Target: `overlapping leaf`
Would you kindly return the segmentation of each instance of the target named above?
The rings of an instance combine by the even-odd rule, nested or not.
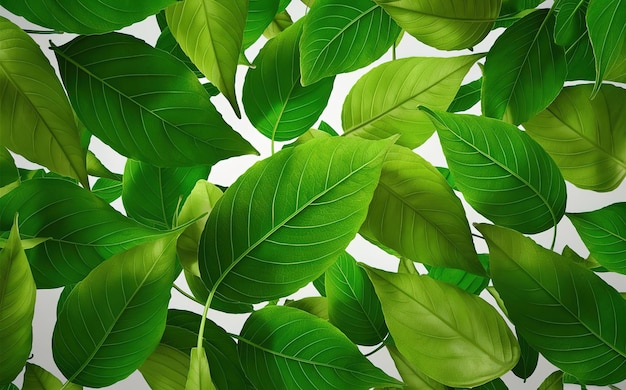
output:
[[[395,274],[365,266],[371,280],[381,301],[386,323],[398,349],[409,364],[429,377],[448,386],[457,387],[475,387],[497,378],[510,370],[516,363],[519,357],[519,347],[514,336],[502,318],[494,308],[477,296],[468,293],[446,283],[437,281],[429,277],[412,274]]]
[[[255,312],[246,321],[239,337],[238,350],[243,368],[253,384],[260,390],[307,388],[316,389],[322,387],[339,389],[367,389],[377,386],[402,387],[402,383],[390,377],[370,362],[345,335],[326,321],[298,309],[281,306],[271,306]]]
[[[52,288],[78,282],[106,258],[130,248],[135,245],[154,239],[163,233],[143,226],[125,217],[96,195],[66,180],[50,178],[41,178],[26,181],[9,193],[0,199],[0,231],[9,231],[16,211],[20,213],[19,230],[24,237],[50,237],[50,239],[28,251],[29,262],[38,288]]]
[[[62,46],[54,48],[59,64],[60,72],[74,108],[80,118],[93,134],[124,156],[164,167],[210,165],[229,157],[254,152],[252,146],[226,124],[210,101],[209,96],[196,77],[184,64],[166,52],[151,47],[135,37],[114,33],[96,36],[81,36]]]
[[[263,33],[264,31],[272,22],[277,13],[280,1],[278,0],[249,0],[245,28],[243,34],[243,49],[247,48],[253,44]]]
[[[141,366],[158,345],[165,327],[171,286],[176,276],[176,232],[152,242],[142,244],[114,256],[98,266],[83,280],[73,288],[59,314],[55,327],[52,340],[53,357],[60,370],[70,381],[90,387],[105,387],[125,378]]]
[[[539,386],[538,390],[564,390],[563,382],[563,378],[564,374],[562,371],[558,370],[549,375]]]
[[[449,388],[427,376],[417,369],[400,353],[395,345],[386,345],[387,348],[394,363],[406,385],[403,389],[408,390],[446,390]]]
[[[193,62],[189,58],[182,49],[172,34],[170,29],[166,25],[159,36],[155,46],[157,48],[165,51],[169,53],[180,60],[199,78],[203,78],[204,76]]]
[[[564,49],[554,43],[554,17],[549,10],[538,10],[526,16],[507,29],[499,36],[487,55],[484,68],[483,93],[482,102],[484,115],[516,124],[525,122],[548,106],[556,97],[562,88],[567,75],[567,65]]]
[[[556,44],[563,46],[568,46],[574,44],[578,38],[584,34],[586,29],[585,17],[589,0],[558,0],[557,13],[555,21],[555,32],[554,39]]]
[[[481,41],[490,31],[500,11],[501,0],[468,0],[461,3],[454,0],[374,0],[377,4],[381,5],[404,30],[425,44],[443,50],[453,50],[470,48]]]
[[[446,282],[458,287],[467,292],[478,295],[489,285],[490,278],[486,276],[481,276],[458,269],[443,267],[434,267],[426,266],[428,272],[428,276],[434,279]],[[478,257],[484,269],[488,271],[488,255],[484,254],[479,254]]]
[[[52,2],[45,0],[0,0],[0,4],[13,13],[24,17],[31,22],[38,25],[61,31],[83,34],[94,34],[114,31],[130,25],[158,12],[169,5],[175,3],[175,0],[138,0],[130,2],[123,0],[92,1],[88,0],[78,0],[73,2],[57,1]]]
[[[0,145],[0,188],[8,185],[20,180],[20,176],[13,157],[6,147]]]
[[[542,148],[526,134],[514,126],[498,120],[482,117],[429,111],[436,125],[443,150],[456,184],[466,200],[476,211],[497,224],[513,228],[524,233],[537,233],[555,226],[564,214],[566,201],[566,189],[564,180],[556,164]]]
[[[561,256],[538,245],[518,232],[498,226],[479,225],[478,228],[486,239],[489,246],[492,278],[495,286],[508,310],[508,315],[518,331],[532,347],[558,368],[573,375],[583,383],[602,385],[617,383],[626,379],[626,329],[619,324],[626,316],[626,302],[616,290],[591,271],[570,261],[564,260]]]
[[[76,178],[86,187],[88,186],[85,156],[80,144],[79,136],[72,111],[64,91],[53,69],[37,44],[20,28],[5,18],[0,17],[0,136],[2,145],[32,161],[47,167],[55,172]]]
[[[43,368],[35,364],[27,363],[22,388],[24,390],[61,390],[61,388],[69,390],[81,390],[83,387],[72,383],[68,383],[64,386],[62,382],[52,374]]]
[[[462,204],[441,174],[428,162],[407,148],[394,145],[386,155],[379,184],[375,192],[365,221],[360,230],[360,234],[396,251],[403,257],[428,264],[466,270],[482,276],[485,272],[478,259],[473,244],[469,227]]]
[[[369,0],[353,0],[348,3],[338,0],[317,0],[311,7],[307,16],[304,21],[304,29],[300,43],[302,78],[303,85],[309,85],[323,78],[359,69],[370,64],[382,56],[394,43],[401,29],[381,7]]]
[[[190,367],[185,387],[186,390],[193,390],[197,389],[210,390],[217,390],[211,379],[211,374],[207,358],[203,347],[199,348],[194,347],[191,351],[190,363]]]
[[[110,203],[114,201],[122,196],[122,182],[117,180],[113,180],[104,178],[100,178],[95,183],[92,188],[92,193],[97,195],[108,203]]]
[[[606,84],[601,87],[594,99],[590,98],[594,87],[588,84],[565,87],[557,99],[544,111],[524,124],[527,133],[541,145],[551,156],[559,167],[565,179],[578,187],[598,191],[610,191],[618,187],[626,175],[626,134],[621,130],[626,117],[626,90],[615,86]]]
[[[356,135],[363,138],[374,139],[383,139],[395,134],[401,134],[398,144],[414,149],[428,139],[433,133],[435,128],[424,113],[416,109],[422,104],[434,109],[445,110],[453,100],[465,76],[471,67],[483,55],[471,55],[451,58],[424,58],[416,57],[401,59],[383,64],[373,69],[360,78],[350,91],[344,102],[342,112],[342,126],[346,135]]]
[[[482,82],[482,78],[473,81],[460,87],[454,99],[447,109],[448,112],[457,112],[469,110],[471,108],[479,102],[481,97]]]
[[[538,359],[539,355],[537,351],[530,346],[524,337],[519,334],[519,332],[515,332],[520,346],[520,359],[516,365],[511,371],[518,377],[525,380],[531,376],[537,367]]]
[[[317,296],[313,297],[307,297],[297,300],[293,301],[287,300],[285,306],[293,307],[306,312],[314,315],[319,318],[326,320],[329,320],[328,307],[328,301],[327,297],[323,296]]]
[[[183,390],[186,384],[190,363],[190,357],[188,353],[185,353],[175,348],[165,344],[159,344],[154,351],[142,365],[139,369],[144,378],[152,390]]]
[[[299,42],[302,34],[302,22],[298,22],[270,41],[263,47],[254,61],[256,68],[248,70],[243,87],[243,102],[245,111],[252,124],[264,135],[273,140],[284,141],[296,138],[308,130],[317,120],[326,106],[332,90],[334,77],[324,79],[303,87],[301,83]]]
[[[390,144],[389,140],[375,142],[354,138],[330,137],[310,141],[294,148],[287,148],[256,164],[244,174],[226,191],[209,216],[200,244],[199,265],[202,278],[209,289],[217,292],[216,296],[229,300],[256,303],[289,295],[316,278],[324,272],[355,236],[367,213],[367,208],[379,178],[383,157]]]

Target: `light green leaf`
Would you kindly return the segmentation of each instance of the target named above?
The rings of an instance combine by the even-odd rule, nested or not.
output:
[[[434,267],[426,266],[428,273],[427,275],[433,279],[440,280],[458,287],[472,294],[478,295],[489,285],[490,277],[476,275],[459,269],[440,267]],[[479,254],[478,257],[484,269],[488,271],[488,255],[484,254]]]
[[[302,85],[312,84],[326,77],[357,70],[370,64],[382,56],[394,43],[401,29],[381,7],[369,0],[353,0],[348,3],[338,0],[318,0],[311,7],[304,21],[303,33],[300,42],[302,78]]]
[[[216,388],[211,379],[211,375],[207,358],[203,348],[194,348],[191,350],[190,367],[185,387],[186,390],[195,390],[199,389],[206,390],[215,390]]]
[[[568,213],[567,216],[573,224],[581,238],[596,261],[610,271],[626,274],[626,203],[616,203],[598,210],[584,213]]]
[[[55,288],[80,281],[94,268],[105,259],[140,243],[153,240],[165,233],[151,229],[125,217],[98,196],[63,179],[49,178],[27,180],[0,200],[0,231],[9,231],[15,212],[20,212],[20,232],[25,237],[51,238],[30,250],[28,256],[32,272],[38,288]]]
[[[483,55],[471,55],[451,58],[424,58],[416,57],[401,59],[383,64],[371,70],[358,80],[345,99],[342,111],[342,124],[345,135],[356,135],[363,138],[374,139],[383,139],[396,134],[401,134],[398,144],[413,149],[425,142],[433,133],[435,128],[424,113],[416,108],[423,104],[434,109],[445,110],[453,100],[465,76],[471,67]],[[391,95],[388,91],[395,91]]]
[[[152,390],[183,390],[187,381],[190,363],[190,355],[166,344],[159,344],[155,350],[142,365],[139,370]]]
[[[478,103],[481,97],[482,82],[482,78],[473,81],[460,87],[454,99],[447,109],[448,112],[459,112],[468,110]]]
[[[53,69],[37,43],[26,33],[7,19],[0,17],[0,135],[2,145],[29,160],[44,166],[54,171],[80,180],[84,187],[88,187],[85,156],[82,149],[72,110],[62,87]]]
[[[531,376],[537,367],[538,359],[539,355],[537,351],[531,347],[523,336],[521,336],[516,330],[516,334],[520,348],[520,358],[516,366],[511,371],[518,377],[525,380]]]
[[[556,44],[563,46],[569,46],[575,43],[577,39],[585,33],[586,29],[585,15],[586,13],[589,0],[558,0],[557,7],[557,12],[555,22],[555,32],[554,39]]]
[[[381,301],[386,323],[399,351],[410,365],[436,381],[451,387],[472,387],[481,385],[506,373],[514,366],[519,357],[519,347],[514,336],[502,318],[494,308],[477,296],[468,293],[458,288],[425,276],[409,274],[396,274],[364,266],[373,283],[377,294]]]
[[[339,256],[334,264],[325,271],[325,287],[328,305],[328,313],[329,321],[339,329],[353,342],[360,345],[375,345],[383,342],[388,333],[380,303],[373,286],[366,273],[348,253],[344,252]]]
[[[86,155],[87,173],[91,176],[102,178],[107,178],[109,179],[121,181],[122,175],[111,172],[98,158],[94,153],[87,149]]]
[[[207,178],[211,169],[209,166],[200,166],[176,168],[160,168],[145,162],[128,159],[125,166],[122,184],[123,184],[122,200],[128,216],[147,226],[160,229],[171,229],[174,225],[174,218],[178,213],[180,206],[186,199],[198,180]]]
[[[243,368],[251,382],[260,390],[271,390],[301,388],[317,389],[321,386],[351,389],[369,389],[376,386],[402,387],[402,383],[390,377],[370,362],[345,335],[326,321],[300,310],[283,306],[269,306],[253,313],[246,322],[239,337],[238,350]]]
[[[30,363],[26,363],[26,369],[23,383],[22,390],[59,390],[62,388],[68,390],[81,390],[82,386],[71,383],[66,384],[63,388],[63,383],[57,378],[49,372],[41,367]]]
[[[394,363],[406,385],[403,389],[408,390],[447,390],[447,387],[427,376],[415,367],[400,353],[395,345],[390,344],[386,346]]]
[[[123,189],[121,181],[104,178],[99,178],[95,183],[92,189],[92,192],[104,200],[108,203],[110,203],[121,197]]]
[[[235,74],[241,52],[248,7],[248,0],[186,0],[182,2],[178,2],[166,9],[167,21],[171,31],[183,50],[210,82],[216,86],[228,100],[238,117],[240,113],[235,94]]]
[[[554,43],[554,18],[550,10],[538,10],[531,13],[507,29],[499,36],[487,55],[484,68],[482,102],[484,115],[498,119],[503,119],[514,124],[519,124],[526,121],[544,109],[556,98],[564,83],[567,75],[567,65],[564,49]]]
[[[563,258],[559,255],[538,245],[518,232],[503,227],[480,224],[478,228],[486,239],[490,250],[491,272],[494,285],[508,309],[508,315],[517,330],[531,346],[558,368],[575,376],[583,383],[602,385],[617,383],[626,378],[626,328],[619,326],[620,321],[626,317],[626,302],[616,290],[591,271]]]
[[[141,366],[158,345],[165,327],[171,286],[176,276],[175,268],[176,260],[175,246],[178,233],[171,234],[155,241],[139,245],[112,257],[98,266],[84,279],[75,286],[65,302],[57,319],[52,340],[53,357],[60,370],[70,381],[90,387],[100,387],[109,386],[126,377]]]
[[[318,297],[308,297],[293,301],[288,301],[284,305],[302,310],[318,317],[325,320],[329,320],[328,301],[327,297],[323,296]]]
[[[394,145],[386,155],[379,183],[369,207],[368,215],[359,233],[367,238],[371,238],[412,260],[436,266],[463,269],[478,275],[484,275],[485,271],[478,260],[473,244],[471,234],[462,204],[444,178],[432,165],[409,149]]]
[[[566,180],[581,188],[597,191],[610,191],[618,187],[626,175],[626,133],[622,130],[624,121],[626,121],[626,90],[612,85],[605,84],[601,86],[595,98],[591,99],[593,85],[577,85],[564,88],[555,101],[544,111],[524,124],[527,133],[541,145],[553,158]]]
[[[313,140],[294,148],[287,148],[256,164],[245,173],[226,191],[209,216],[200,244],[199,257],[200,273],[207,287],[222,299],[251,303],[257,303],[289,295],[321,275],[354,238],[367,213],[367,208],[379,178],[383,157],[390,145],[390,140],[374,142],[355,138],[329,137]]]
[[[245,28],[243,34],[243,48],[245,49],[251,46],[259,38],[274,19],[277,13],[279,5],[279,0],[249,0]]]
[[[162,9],[175,2],[175,0],[137,0],[130,2],[123,0],[109,0],[105,2],[81,1],[74,3],[68,3],[63,1],[31,0],[0,0],[0,5],[16,15],[22,16],[32,23],[56,30],[81,34],[95,34],[113,31],[123,28],[157,13]]]
[[[286,10],[285,11],[278,13],[274,18],[268,27],[264,30],[263,34],[265,38],[270,39],[275,37],[292,25],[293,23],[292,18]]]
[[[555,226],[564,214],[566,202],[566,189],[564,180],[556,164],[542,148],[526,134],[514,126],[498,120],[477,116],[428,111],[437,127],[443,151],[456,184],[466,200],[476,211],[497,224],[513,228],[524,233],[538,233]]]
[[[53,48],[58,59],[60,72],[74,108],[80,118],[93,134],[124,156],[163,167],[210,165],[227,158],[248,153],[254,153],[252,146],[226,124],[210,101],[209,96],[194,74],[181,62],[166,52],[154,48],[134,37],[116,33],[95,36],[81,36],[62,46]]]
[[[404,30],[425,44],[441,50],[454,50],[470,48],[484,39],[491,29],[499,13],[501,5],[501,0],[466,0],[461,3],[455,0],[375,0]]]
[[[302,86],[300,70],[300,54],[298,46],[302,32],[302,22],[298,22],[270,41],[263,47],[254,61],[256,68],[248,70],[243,87],[243,102],[245,111],[252,124],[264,135],[273,140],[284,141],[296,138],[308,130],[317,120],[326,106],[332,90],[334,77],[328,78],[306,86]]]
[[[8,242],[0,253],[0,352],[0,383],[8,383],[15,379],[21,371],[29,356],[32,346],[32,325],[34,314],[36,288],[26,255],[21,245],[18,227],[18,217],[16,213]]]
[[[594,96],[599,89],[606,73],[616,64],[620,61],[622,52],[626,38],[626,1],[622,0],[589,0],[586,16],[586,20],[590,39],[595,59],[596,77],[595,76]]]
[[[182,49],[172,34],[170,29],[166,25],[159,36],[155,46],[158,49],[164,50],[180,60],[199,78],[203,78],[204,76],[193,62],[189,58]]]
[[[537,390],[563,390],[564,386],[563,385],[563,372],[559,370],[554,372],[547,377],[541,384]]]

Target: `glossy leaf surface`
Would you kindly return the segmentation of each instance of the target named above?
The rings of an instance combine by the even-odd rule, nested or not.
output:
[[[355,236],[366,215],[368,206],[380,174],[383,156],[389,146],[389,141],[375,142],[352,138],[330,137],[310,141],[294,148],[287,148],[256,164],[244,174],[226,191],[209,216],[200,244],[199,265],[202,278],[209,289],[217,292],[216,296],[229,300],[256,303],[289,295],[316,278],[324,272]]]
[[[166,52],[151,47],[144,42],[131,36],[115,33],[96,36],[81,36],[62,46],[54,48],[58,61],[61,75],[75,110],[80,118],[93,134],[124,156],[156,165],[174,167],[179,166],[210,165],[229,157],[254,152],[252,146],[226,124],[210,101],[209,96],[196,77],[184,64]]]
[[[264,30],[271,24],[278,10],[280,0],[249,0],[245,28],[243,34],[243,49],[247,48],[253,44],[263,33]]]
[[[501,121],[483,117],[438,112],[430,114],[438,129],[439,138],[447,161],[457,186],[466,200],[476,211],[497,224],[513,228],[524,233],[535,233],[547,230],[556,224],[564,215],[566,200],[566,191],[564,179],[555,163],[543,149],[526,134],[514,126]]]
[[[64,388],[62,382],[52,374],[43,368],[37,365],[29,363],[26,363],[26,371],[25,371],[22,389],[25,390],[59,390],[62,388],[69,390],[81,390],[83,387],[69,382]]]
[[[561,256],[538,245],[518,232],[500,227],[481,224],[477,226],[487,241],[490,251],[492,280],[508,310],[508,316],[518,331],[532,347],[558,368],[575,376],[583,383],[606,384],[618,383],[626,378],[626,329],[618,325],[626,315],[626,302],[616,290],[591,271],[570,261],[564,260]]]
[[[370,139],[383,139],[396,134],[401,134],[398,144],[414,149],[428,139],[433,133],[435,129],[424,113],[416,109],[420,105],[426,105],[432,109],[445,110],[453,100],[465,76],[471,67],[482,55],[472,55],[463,57],[441,58],[431,58],[411,57],[382,64],[369,71],[355,83],[344,101],[342,112],[342,124],[344,133]],[[388,91],[395,91],[391,95]]]
[[[190,360],[190,355],[166,344],[159,344],[154,351],[142,365],[139,369],[144,378],[152,390],[183,390],[187,381],[187,377],[189,372]]]
[[[260,390],[266,389],[270,390],[300,388],[318,388],[322,384],[334,388],[367,389],[378,386],[402,387],[402,384],[371,364],[346,336],[326,321],[298,309],[281,306],[270,306],[253,313],[245,323],[239,338],[238,350],[243,368],[253,384]]]
[[[403,389],[410,390],[446,390],[449,388],[427,376],[417,369],[400,353],[395,345],[387,345],[387,348],[394,363],[406,385]]]
[[[574,44],[578,38],[584,34],[586,30],[586,26],[585,17],[589,0],[559,0],[555,22],[555,32],[554,39],[556,44],[563,46],[568,46]]]
[[[104,200],[109,204],[122,196],[122,182],[120,181],[103,178],[99,178],[93,186],[92,192]]]
[[[399,351],[411,365],[433,379],[446,385],[456,387],[474,387],[485,383],[509,371],[519,359],[519,347],[514,336],[502,318],[494,308],[477,296],[468,293],[446,283],[424,276],[409,274],[396,274],[364,266],[372,282],[381,301],[386,323]]]
[[[64,91],[50,64],[35,41],[16,25],[4,18],[0,17],[0,134],[2,145],[32,161],[47,167],[56,172],[78,179],[88,188],[85,156],[81,146],[72,111]]]
[[[158,345],[165,326],[171,286],[175,278],[175,247],[177,235],[171,234],[165,237],[133,248],[114,256],[94,269],[90,274],[73,288],[61,310],[54,329],[52,348],[54,360],[61,371],[70,381],[90,387],[105,387],[125,378],[141,366]]]
[[[626,135],[621,124],[626,120],[626,90],[612,85],[603,84],[594,99],[590,99],[593,89],[592,84],[571,86],[564,88],[555,101],[544,111],[524,124],[527,133],[541,145],[553,158],[566,180],[581,188],[597,191],[609,191],[618,187],[626,175]]]

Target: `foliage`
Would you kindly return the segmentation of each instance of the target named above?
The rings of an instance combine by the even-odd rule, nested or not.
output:
[[[604,276],[626,274],[626,202],[572,208],[571,194],[617,193],[626,174],[626,29],[625,0],[557,0],[548,4],[533,0],[294,0],[77,1],[75,8],[48,0],[0,0],[4,15],[18,15],[46,30],[26,30],[0,16],[0,385],[8,390],[23,371],[24,388],[52,390],[111,386],[138,370],[153,389],[342,389],[397,388],[420,389],[507,389],[505,374],[510,371],[524,380],[533,375],[540,354],[558,369],[539,388],[563,388],[563,384],[612,385],[626,380],[626,299]],[[52,342],[53,359],[66,382],[30,361],[36,291],[63,287]],[[345,250],[359,236],[398,260],[383,270]],[[213,167],[235,165],[245,154],[257,161],[223,187],[211,181]],[[93,136],[125,158],[124,172],[113,172],[94,155]],[[154,46],[119,30],[150,17],[158,40]],[[396,379],[363,354],[363,346],[387,350],[400,375]],[[362,71],[335,109],[340,114],[335,124],[327,109],[347,72]],[[186,297],[205,306],[202,315],[172,307],[172,289],[192,291]],[[213,320],[216,310],[245,316],[237,333],[229,333]],[[422,146],[435,136],[447,166],[435,167],[422,155]],[[429,45],[438,56],[397,58],[397,45]],[[242,136],[242,113],[266,144]],[[556,232],[567,223],[575,228],[577,244]],[[37,33],[51,34],[49,49],[34,42]],[[570,248],[576,244],[591,254],[586,260]],[[47,169],[22,168],[25,158]],[[479,65],[483,77],[470,74]]]

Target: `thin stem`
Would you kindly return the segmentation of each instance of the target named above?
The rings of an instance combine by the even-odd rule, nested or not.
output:
[[[384,347],[385,347],[385,343],[384,341],[380,343],[381,344],[377,346],[377,348],[363,356],[368,357],[374,354],[379,351]]]
[[[275,141],[273,137],[271,140],[271,155],[274,155],[275,151]]]
[[[204,302],[201,301],[189,294],[183,290],[178,286],[175,284],[173,284],[174,289],[175,289],[181,294],[191,300],[201,305],[204,305]]]
[[[23,31],[30,34],[61,34],[65,33],[63,31],[51,30],[36,30],[24,29]]]
[[[198,350],[201,350],[203,347],[203,338],[206,321],[206,319],[211,302],[215,293],[216,288],[212,288],[210,292],[205,305],[200,325],[199,330],[197,345]]]
[[[397,47],[397,42],[394,42],[392,48],[392,60],[394,60],[395,61],[397,57],[396,49]]]
[[[553,251],[554,251],[556,241],[557,233],[557,224],[554,225],[554,230],[553,237],[550,250]]]
[[[479,235],[480,234],[471,233],[472,236],[480,239],[485,240],[483,236]]]

